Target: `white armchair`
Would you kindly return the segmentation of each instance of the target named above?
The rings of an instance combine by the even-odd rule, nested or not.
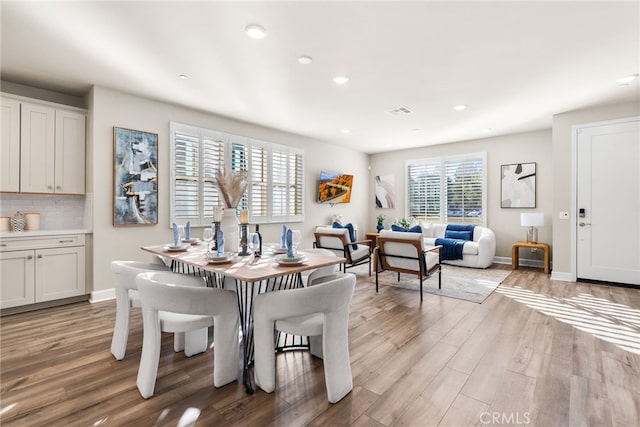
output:
[[[438,285],[441,289],[441,268],[439,252],[440,247],[429,247],[425,248],[422,235],[421,233],[408,232],[401,232],[386,230],[381,230],[379,237],[377,238],[376,257],[376,292],[378,292],[378,273],[384,270],[398,272],[398,281],[400,281],[400,274],[405,273],[419,276],[420,284],[420,301],[423,302],[423,280],[438,272]]]
[[[334,252],[337,256],[346,258],[346,262],[343,265],[344,270],[365,263],[369,263],[369,275],[371,275],[371,256],[372,252],[370,240],[353,241],[349,234],[349,230],[345,228],[336,228],[320,226],[316,228],[314,235],[315,238],[314,247],[328,249]]]

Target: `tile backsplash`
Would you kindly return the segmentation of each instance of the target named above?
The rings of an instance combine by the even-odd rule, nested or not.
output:
[[[0,216],[5,217],[11,217],[16,211],[20,211],[24,213],[33,212],[40,213],[40,229],[47,230],[88,229],[92,229],[92,195],[88,194],[84,196],[52,195],[14,194],[0,194]]]

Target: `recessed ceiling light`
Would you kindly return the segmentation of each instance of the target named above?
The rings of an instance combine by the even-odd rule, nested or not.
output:
[[[266,31],[262,26],[255,24],[250,24],[246,26],[245,31],[250,38],[257,39],[262,39],[266,37]]]
[[[467,105],[461,104],[459,105],[453,106],[454,110],[458,111],[462,111],[466,109],[467,107]]]
[[[341,132],[343,134],[349,134],[350,132],[350,130],[345,128],[346,129],[342,129]]]
[[[345,76],[335,76],[333,79],[334,82],[339,85],[343,85],[347,83],[349,80],[349,78]]]
[[[189,77],[187,75],[183,74],[179,75],[179,78],[185,80],[189,79]]]
[[[489,128],[484,128],[480,129],[480,132],[485,133],[487,133],[491,131],[493,129]]]
[[[388,143],[383,146],[386,148],[391,148],[392,146],[392,145]]]
[[[309,56],[303,55],[298,57],[298,61],[300,64],[307,65],[311,63],[312,63],[313,59]]]
[[[640,76],[637,74],[632,74],[627,76],[616,79],[616,82],[620,85],[628,85],[634,80],[638,78]]]
[[[415,128],[411,130],[413,131],[411,132],[418,133],[422,131],[422,129],[420,128]]]

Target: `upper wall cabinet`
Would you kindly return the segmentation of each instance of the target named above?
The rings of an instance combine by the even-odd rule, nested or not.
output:
[[[86,133],[86,113],[79,111],[62,108],[52,104],[44,104],[8,98],[2,98],[2,133],[3,141],[11,141],[10,147],[5,147],[5,143],[2,144],[2,181],[0,185],[1,191],[34,193],[85,194],[85,155]],[[13,126],[6,130],[4,125],[14,119],[16,101],[20,107],[19,124],[19,133]],[[19,145],[19,161],[12,162],[8,170],[5,170],[5,156],[13,155],[16,149]],[[19,174],[19,189],[16,189],[16,174]],[[18,163],[20,168],[17,173]]]
[[[1,133],[0,170],[0,191],[9,192],[18,192],[20,188],[20,102],[9,98],[1,98]]]

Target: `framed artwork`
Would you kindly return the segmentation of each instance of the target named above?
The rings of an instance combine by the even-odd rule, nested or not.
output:
[[[395,208],[395,175],[389,175],[385,176],[375,176],[375,198],[376,208]]]
[[[157,209],[158,205],[157,171],[158,159],[158,134],[123,128],[114,127],[114,189],[113,222],[114,226],[143,225],[157,225],[158,217]]]
[[[501,208],[536,208],[536,163],[519,163],[517,164],[501,165]]]

